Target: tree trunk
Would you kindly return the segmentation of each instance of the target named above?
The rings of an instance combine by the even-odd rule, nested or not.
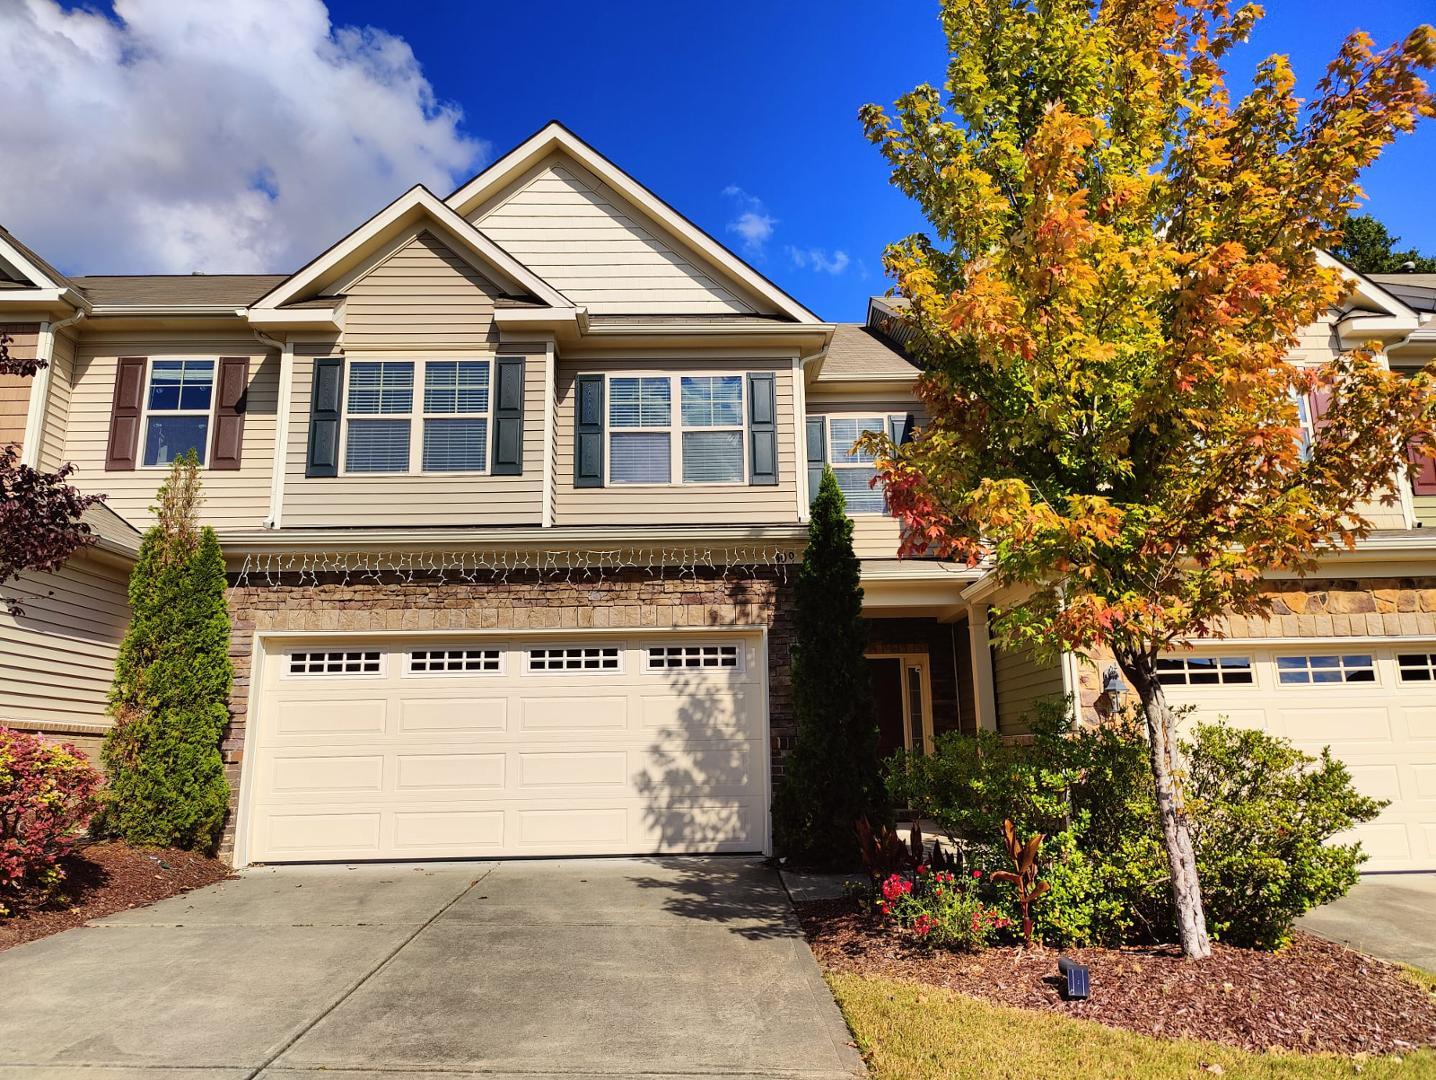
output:
[[[1176,716],[1166,701],[1162,686],[1156,677],[1154,660],[1146,654],[1119,658],[1119,663],[1141,700],[1149,738],[1151,767],[1155,784],[1156,802],[1171,873],[1171,885],[1180,943],[1186,958],[1204,959],[1210,956],[1211,950],[1191,836],[1180,779],[1181,773],[1176,728]]]

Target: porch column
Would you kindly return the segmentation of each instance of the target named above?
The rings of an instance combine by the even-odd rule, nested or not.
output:
[[[976,724],[979,730],[997,731],[996,700],[988,624],[988,605],[974,605],[969,610],[969,640]]]

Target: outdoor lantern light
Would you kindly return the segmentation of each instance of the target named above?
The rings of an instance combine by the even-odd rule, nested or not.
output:
[[[1116,712],[1121,707],[1123,695],[1127,692],[1128,688],[1123,679],[1119,666],[1115,662],[1106,668],[1103,675],[1102,691],[1107,700],[1112,712]]]

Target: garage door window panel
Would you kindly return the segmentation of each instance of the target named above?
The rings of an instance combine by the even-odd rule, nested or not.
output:
[[[719,670],[742,671],[742,648],[733,644],[704,644],[691,644],[650,646],[646,650],[646,669],[650,671],[686,670]]]
[[[319,651],[302,651],[290,653],[288,659],[287,674],[295,677],[314,676],[378,676],[383,674],[382,653],[377,650],[323,650]]]
[[[525,670],[532,674],[545,674],[621,672],[621,649],[616,646],[561,646],[529,648],[526,655]]]
[[[1403,653],[1397,655],[1400,682],[1404,684],[1428,684],[1436,682],[1436,653]]]
[[[504,650],[488,647],[470,648],[441,648],[414,650],[409,653],[407,674],[427,676],[453,674],[464,675],[487,674],[501,675],[504,671]]]
[[[1373,657],[1369,654],[1317,655],[1278,656],[1276,660],[1278,681],[1283,686],[1321,685],[1376,682]]]
[[[1158,658],[1157,665],[1158,681],[1165,686],[1253,685],[1253,673],[1250,659],[1246,657],[1207,657],[1183,656]]]

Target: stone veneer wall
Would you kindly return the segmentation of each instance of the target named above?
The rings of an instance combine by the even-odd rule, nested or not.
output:
[[[1304,638],[1319,642],[1326,638],[1385,637],[1395,640],[1403,637],[1436,636],[1436,578],[1402,578],[1356,579],[1310,578],[1301,580],[1271,581],[1266,591],[1272,602],[1270,617],[1238,616],[1225,620],[1224,637],[1248,640],[1268,638]],[[1078,664],[1082,714],[1087,719],[1097,718],[1095,704],[1100,691],[1101,671],[1112,660],[1107,654],[1095,664]]]
[[[264,631],[389,632],[409,630],[502,630],[614,628],[691,628],[737,626],[768,626],[770,732],[774,778],[781,775],[783,758],[796,740],[791,701],[790,648],[793,635],[792,580],[797,568],[789,568],[786,581],[779,570],[758,569],[753,576],[700,571],[681,580],[673,569],[657,579],[644,570],[608,574],[596,580],[568,581],[512,576],[507,581],[474,583],[449,581],[349,582],[322,575],[318,584],[292,576],[240,586],[231,580],[229,603],[233,625],[230,653],[236,672],[223,751],[231,793],[231,810],[221,845],[222,857],[233,851],[255,633]]]

